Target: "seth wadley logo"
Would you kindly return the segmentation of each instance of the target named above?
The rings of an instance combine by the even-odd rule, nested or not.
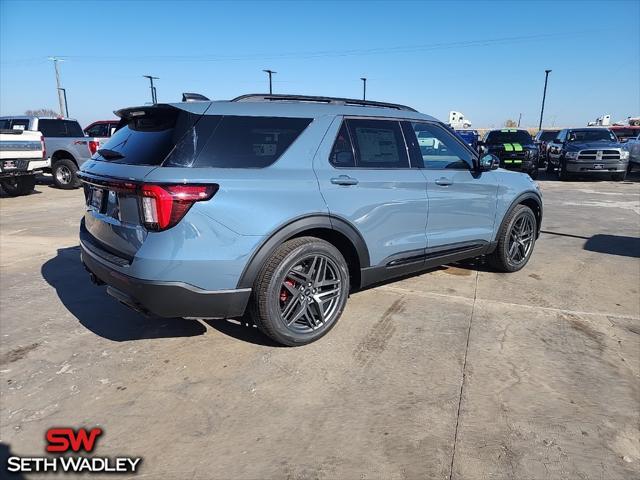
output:
[[[23,457],[14,456],[7,459],[7,471],[14,473],[33,472],[44,473],[48,472],[101,473],[135,473],[141,462],[142,457],[97,457],[82,455],[75,456]],[[46,449],[47,453],[62,454],[71,452],[76,453],[83,451],[90,453],[95,449],[98,438],[104,433],[102,429],[97,427],[92,429],[52,428],[48,430],[45,437],[47,442]]]

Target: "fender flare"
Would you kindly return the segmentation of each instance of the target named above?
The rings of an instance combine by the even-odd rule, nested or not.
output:
[[[59,149],[54,152],[51,156],[51,166],[53,166],[56,162],[57,161],[61,159],[68,159],[72,161],[77,165],[75,166],[79,166],[77,161],[75,157],[69,152],[65,150]],[[59,157],[57,158],[54,161],[54,157]]]
[[[255,280],[266,259],[274,252],[277,247],[287,240],[306,231],[320,228],[339,232],[349,240],[356,250],[361,268],[369,267],[370,262],[369,251],[363,238],[356,228],[344,219],[326,214],[313,214],[297,218],[280,227],[268,235],[252,254],[243,271],[237,284],[237,288],[252,288]]]
[[[496,231],[494,235],[494,242],[497,238],[504,225],[505,220],[517,205],[521,204],[523,201],[531,199],[537,203],[539,212],[537,228],[537,232],[536,239],[540,233],[542,220],[543,216],[543,205],[542,200],[540,195],[532,191],[522,193],[513,200],[503,216],[499,227]]]

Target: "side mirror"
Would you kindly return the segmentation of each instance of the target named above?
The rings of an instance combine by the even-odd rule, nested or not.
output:
[[[479,157],[478,164],[478,168],[480,172],[494,170],[500,167],[500,160],[496,155],[492,154],[485,154]]]

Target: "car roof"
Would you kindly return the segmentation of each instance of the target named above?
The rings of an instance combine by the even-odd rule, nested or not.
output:
[[[266,116],[287,117],[314,118],[326,115],[336,115],[374,117],[415,120],[423,120],[439,122],[436,118],[423,114],[403,105],[381,102],[333,97],[322,97],[291,95],[250,94],[241,96],[232,100],[214,101],[182,102],[165,104],[196,114],[219,115]],[[117,114],[137,108],[149,108],[149,106],[122,109]]]
[[[529,132],[525,129],[513,128],[501,128],[497,129],[493,129],[488,132],[489,133],[496,132],[513,133],[520,132],[524,132],[528,133]]]

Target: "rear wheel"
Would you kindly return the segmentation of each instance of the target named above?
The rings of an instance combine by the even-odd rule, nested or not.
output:
[[[4,191],[10,196],[14,197],[28,194],[33,191],[35,187],[36,181],[35,175],[30,175],[26,176],[20,176],[2,180],[1,184]]]
[[[346,304],[349,291],[349,274],[346,262],[340,251],[326,241],[313,237],[302,237],[287,241],[280,246],[265,263],[255,283],[252,301],[250,307],[253,320],[259,329],[278,343],[289,346],[303,345],[319,339],[333,327],[340,317]]]
[[[505,220],[498,236],[498,244],[494,252],[486,258],[488,263],[497,270],[503,272],[514,272],[520,270],[528,263],[534,248],[537,231],[537,221],[532,209],[524,205],[520,204],[514,208]]]
[[[81,183],[77,176],[78,167],[73,160],[66,158],[56,160],[52,168],[52,172],[54,184],[59,188],[64,189],[71,189],[78,188]]]

